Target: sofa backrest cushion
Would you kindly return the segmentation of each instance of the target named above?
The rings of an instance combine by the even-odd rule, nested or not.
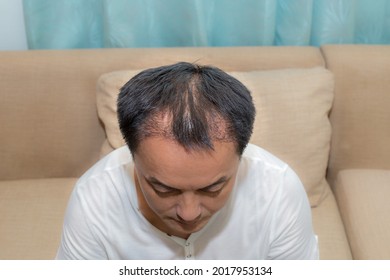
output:
[[[390,45],[345,45],[341,46],[335,45],[322,46],[323,54],[326,60],[327,66],[335,75],[335,98],[330,117],[333,129],[332,138],[332,146],[329,164],[329,183],[333,184],[339,171],[346,169],[390,169]]]
[[[312,206],[318,205],[324,197],[326,187],[328,187],[325,177],[329,154],[331,131],[328,115],[332,105],[333,97],[333,77],[331,73],[322,67],[317,68],[273,70],[267,71],[229,72],[247,86],[252,94],[257,112],[254,131],[250,142],[260,146],[273,153],[289,164],[299,175],[305,187]],[[140,70],[130,70],[107,73],[101,76],[98,82],[97,91],[97,102],[99,115],[105,126],[107,137],[107,142],[102,148],[102,155],[125,144],[119,129],[116,113],[116,101],[120,88]]]
[[[0,118],[1,126],[0,149],[0,178],[4,180],[55,177],[77,177],[91,165],[98,157],[96,150],[104,140],[104,131],[99,124],[96,112],[95,93],[96,74],[85,52],[75,51],[23,51],[19,52],[0,53]]]
[[[185,47],[181,48],[141,48],[62,50],[4,51],[0,53],[0,124],[1,128],[0,147],[0,179],[4,180],[55,177],[78,177],[99,158],[100,148],[105,138],[104,130],[96,113],[96,83],[99,76],[106,73],[123,69],[141,69],[183,61],[195,62],[216,65],[227,71],[246,71],[292,67],[306,68],[325,65],[322,56],[318,48],[312,47],[226,47],[222,48],[204,47]]]

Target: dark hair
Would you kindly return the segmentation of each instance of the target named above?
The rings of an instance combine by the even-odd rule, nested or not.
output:
[[[134,154],[140,142],[147,137],[159,135],[170,137],[187,149],[213,149],[213,141],[230,141],[235,143],[238,154],[241,155],[248,143],[252,132],[255,114],[255,110],[249,90],[240,82],[220,69],[210,66],[202,66],[185,62],[181,62],[177,64],[144,70],[128,81],[121,89],[118,99],[118,116],[120,129],[130,150]]]

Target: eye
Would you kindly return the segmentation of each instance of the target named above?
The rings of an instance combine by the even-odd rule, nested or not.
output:
[[[219,194],[221,192],[225,185],[226,184],[220,183],[214,184],[210,186],[200,189],[199,191],[205,194],[214,195],[214,196]]]
[[[167,193],[172,191],[172,189],[163,185],[157,184],[151,184],[151,185],[155,191],[157,191],[163,193]]]
[[[165,197],[175,195],[177,195],[181,192],[178,190],[164,185],[152,183],[150,185],[156,194],[162,197]]]

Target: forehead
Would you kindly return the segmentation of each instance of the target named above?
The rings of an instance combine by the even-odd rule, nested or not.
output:
[[[140,143],[139,147],[134,155],[134,159],[137,170],[147,179],[154,178],[168,186],[179,188],[196,188],[206,186],[216,181],[222,177],[231,177],[237,170],[239,161],[239,157],[236,151],[235,144],[231,142],[214,142],[214,150],[197,150],[189,151],[173,140],[168,138],[160,137],[149,137]]]

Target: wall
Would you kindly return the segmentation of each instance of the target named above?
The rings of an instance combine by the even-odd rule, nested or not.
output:
[[[24,21],[23,12],[23,0],[0,0],[0,50],[27,50],[27,41],[25,33]]]

